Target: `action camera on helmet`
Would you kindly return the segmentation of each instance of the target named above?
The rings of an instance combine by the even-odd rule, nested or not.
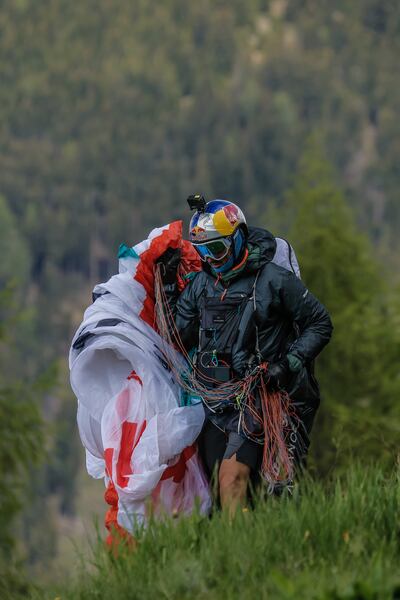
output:
[[[206,201],[203,195],[197,194],[195,195],[190,195],[187,199],[187,201],[191,210],[196,210],[200,212],[204,212],[205,210],[206,205]]]

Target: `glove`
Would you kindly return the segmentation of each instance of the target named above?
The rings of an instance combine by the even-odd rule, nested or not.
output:
[[[284,359],[278,362],[270,364],[268,367],[267,376],[269,377],[268,382],[268,387],[270,391],[276,391],[285,387],[289,381],[291,377],[291,372],[289,367],[289,363],[286,357]]]
[[[300,358],[293,354],[288,354],[285,358],[278,362],[270,364],[268,368],[267,375],[269,377],[268,386],[271,391],[276,391],[286,387],[289,385],[293,375],[301,370],[303,366],[303,364]]]
[[[176,280],[178,268],[181,260],[181,249],[176,247],[176,249],[169,247],[160,257],[156,262],[156,263],[160,265],[161,273],[161,277],[163,284],[168,285],[174,284]]]

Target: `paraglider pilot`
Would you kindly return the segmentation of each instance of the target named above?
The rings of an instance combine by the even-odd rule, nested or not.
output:
[[[194,376],[202,389],[211,391],[201,395],[206,411],[206,420],[198,442],[201,456],[208,475],[217,473],[220,504],[232,511],[246,503],[250,482],[257,482],[262,475],[273,493],[279,493],[283,486],[291,486],[295,467],[303,466],[309,443],[309,436],[320,400],[319,388],[313,373],[313,361],[332,337],[332,324],[327,310],[300,280],[296,257],[289,243],[258,227],[248,227],[242,210],[232,202],[224,200],[206,201],[201,195],[188,197],[189,207],[195,211],[190,223],[189,238],[202,261],[202,270],[194,274],[186,288],[180,294],[176,283],[180,259],[180,249],[170,249],[161,257],[161,273],[164,290],[175,319],[176,329],[185,348],[192,353],[195,369]],[[234,381],[247,383],[240,395],[228,397],[222,390],[231,389]],[[255,384],[254,374],[263,371],[263,378]],[[225,401],[217,402],[219,389]]]

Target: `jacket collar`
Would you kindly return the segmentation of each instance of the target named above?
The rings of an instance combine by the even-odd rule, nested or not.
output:
[[[247,259],[241,268],[229,271],[226,273],[217,275],[207,263],[204,264],[203,269],[214,277],[220,279],[226,283],[238,277],[243,273],[248,272],[253,272],[258,270],[273,259],[276,251],[276,241],[274,236],[267,230],[256,227],[250,227],[248,239],[247,243],[248,255]]]

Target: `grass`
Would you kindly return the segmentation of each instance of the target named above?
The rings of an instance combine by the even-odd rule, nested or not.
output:
[[[226,514],[218,512],[209,520],[196,515],[160,523],[152,523],[141,537],[138,549],[135,553],[122,552],[118,559],[111,558],[100,543],[95,549],[90,568],[84,564],[78,578],[55,589],[36,591],[31,599],[91,600],[202,599],[338,599],[373,600],[400,598],[400,480],[398,471],[386,476],[378,467],[352,467],[346,476],[329,484],[306,480],[296,489],[293,497],[259,499],[254,509],[238,513],[231,523]]]

